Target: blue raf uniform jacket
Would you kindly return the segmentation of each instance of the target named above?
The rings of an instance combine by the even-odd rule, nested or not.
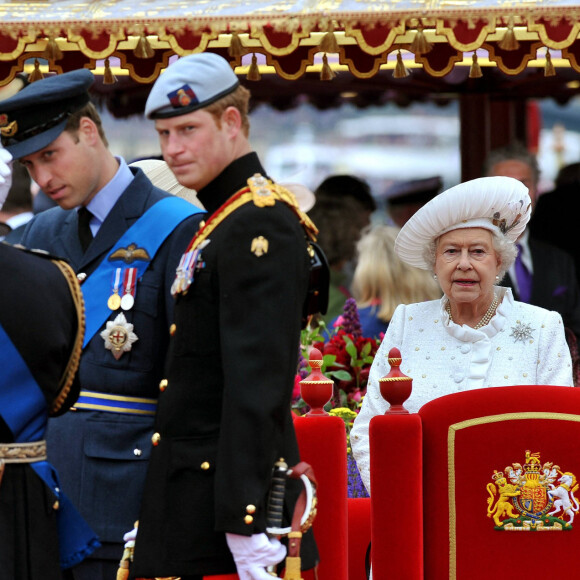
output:
[[[49,458],[60,472],[62,485],[72,501],[99,536],[102,543],[116,543],[100,553],[113,560],[122,557],[122,535],[132,528],[138,516],[147,463],[150,453],[154,416],[112,413],[92,410],[76,410],[55,421],[49,421],[48,438]],[[106,348],[99,329],[84,349],[79,372],[81,389],[127,397],[157,398],[169,337],[169,330],[173,314],[173,300],[170,293],[177,265],[185,247],[196,231],[202,214],[198,214],[185,219],[164,242],[138,284],[133,309],[123,313],[139,339],[117,360]],[[91,274],[108,255],[117,241],[147,209],[169,194],[154,187],[140,169],[133,171],[135,178],[119,199],[107,217],[84,255],[77,234],[77,211],[55,208],[39,214],[29,224],[21,241],[26,247],[44,249],[69,261],[77,273]],[[110,295],[110,287],[101,297],[105,303]],[[120,311],[112,312],[108,320],[114,320]]]

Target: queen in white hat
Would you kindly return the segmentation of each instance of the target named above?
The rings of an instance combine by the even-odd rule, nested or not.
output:
[[[523,232],[530,217],[530,199],[527,188],[516,179],[505,177],[485,177],[460,184],[441,193],[416,212],[401,230],[395,243],[395,252],[406,263],[432,272],[444,294],[440,300],[397,306],[370,372],[367,393],[351,433],[351,445],[364,483],[370,492],[368,427],[371,417],[385,413],[389,405],[380,394],[378,380],[389,372],[388,351],[395,346],[400,350],[402,359],[401,370],[413,379],[412,394],[404,406],[411,412],[417,412],[422,405],[439,396],[483,387],[535,384],[573,386],[572,363],[560,314],[514,300],[510,289],[498,285],[516,257],[515,241]]]

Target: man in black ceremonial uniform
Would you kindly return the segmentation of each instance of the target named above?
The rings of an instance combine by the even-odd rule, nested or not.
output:
[[[283,560],[286,548],[266,535],[267,503],[273,466],[281,457],[291,467],[300,460],[291,417],[291,392],[297,365],[301,319],[309,284],[310,266],[309,243],[317,231],[288,191],[270,182],[248,140],[248,91],[241,86],[227,61],[215,54],[205,53],[183,57],[166,70],[153,87],[146,105],[146,117],[154,119],[164,158],[181,184],[196,190],[209,215],[183,255],[173,288],[176,299],[175,321],[157,415],[151,455],[136,540],[132,577],[177,576],[189,580],[208,575],[236,573],[245,580],[271,578],[264,569]],[[313,569],[318,559],[311,531],[302,539],[302,569]]]
[[[75,377],[79,362],[84,332],[84,310],[80,287],[73,271],[68,265],[45,254],[32,253],[0,242],[0,547],[0,577],[18,580],[59,580],[63,577],[61,568],[67,568],[79,562],[98,546],[95,536],[62,493],[56,472],[47,461],[46,442],[44,438],[48,417],[61,415],[78,399],[79,387]],[[11,156],[0,146],[0,209],[9,187],[10,174],[3,172]]]

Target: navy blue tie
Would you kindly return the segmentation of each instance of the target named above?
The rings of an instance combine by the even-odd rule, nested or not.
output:
[[[92,232],[90,228],[90,221],[93,215],[87,208],[83,206],[78,211],[78,234],[81,245],[84,253],[91,242],[93,238]]]

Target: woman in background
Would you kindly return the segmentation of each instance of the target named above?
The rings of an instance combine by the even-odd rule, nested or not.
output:
[[[441,298],[441,288],[428,271],[411,266],[399,259],[394,250],[394,243],[401,228],[385,225],[375,225],[366,231],[357,244],[358,259],[353,278],[352,291],[358,307],[363,336],[376,337],[385,332],[396,308],[400,304],[407,304]]]

